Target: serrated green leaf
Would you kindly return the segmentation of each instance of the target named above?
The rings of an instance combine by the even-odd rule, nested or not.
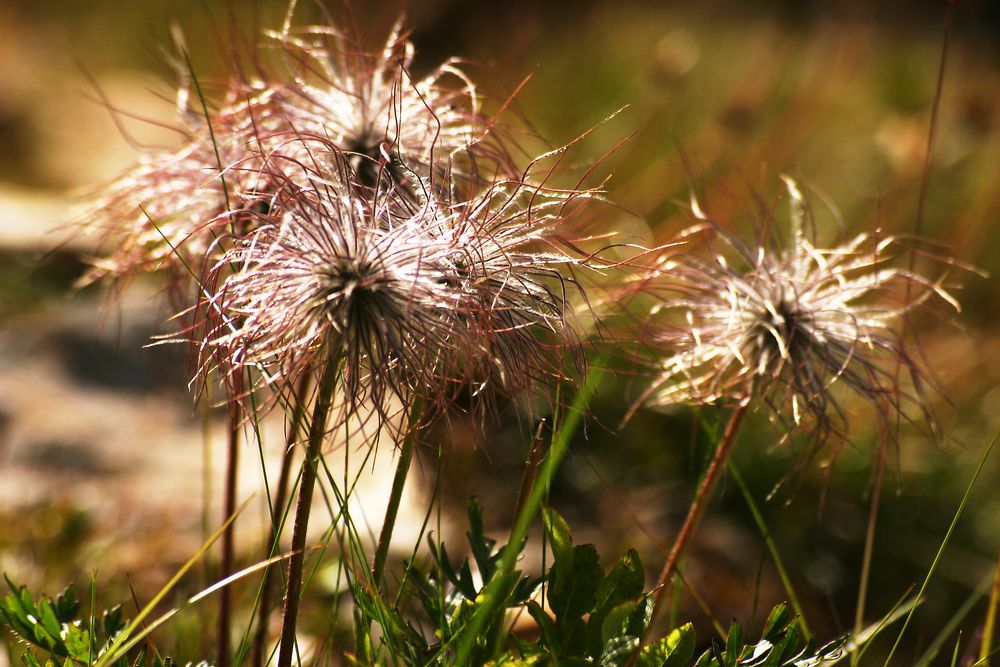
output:
[[[581,618],[570,618],[559,623],[564,655],[568,657],[586,657],[587,647],[587,623]]]
[[[29,592],[26,587],[22,586],[18,589],[17,594],[21,606],[25,611],[26,613],[36,618],[38,617],[38,611],[33,601]]]
[[[714,657],[711,650],[706,650],[699,658],[693,667],[718,667],[718,663]]]
[[[652,614],[654,605],[654,601],[652,597],[648,595],[642,598],[628,618],[624,634],[633,634],[638,636],[642,636],[652,619]]]
[[[602,582],[596,593],[594,612],[604,612],[626,600],[637,598],[643,593],[644,573],[642,562],[636,550],[631,549],[622,555],[609,574]]]
[[[603,650],[598,659],[598,665],[601,667],[620,667],[625,664],[639,646],[639,637],[635,636],[626,635],[622,636],[613,637],[606,642]]]
[[[90,635],[87,629],[81,627],[75,623],[67,623],[66,628],[64,643],[70,656],[81,662],[90,663],[93,658],[90,641]]]
[[[536,623],[539,629],[542,643],[558,656],[560,654],[559,647],[559,635],[554,621],[536,601],[529,601],[526,606],[528,612]]]
[[[37,615],[29,594],[24,586],[18,587],[5,575],[3,576],[12,592],[5,597],[5,607],[17,618],[27,624],[31,624],[29,617]]]
[[[102,617],[102,626],[105,639],[109,641],[123,629],[124,625],[122,614],[122,609],[121,605],[117,605],[111,609],[105,611]]]
[[[773,642],[774,646],[771,650],[766,661],[762,662],[762,667],[778,667],[785,664],[786,660],[792,657],[798,653],[800,649],[799,645],[801,638],[797,623],[792,623],[787,626],[787,633],[777,641]]]
[[[51,603],[49,599],[42,597],[37,604],[38,614],[38,621],[53,640],[61,642],[61,625],[56,616]]]
[[[636,662],[636,667],[686,667],[694,657],[695,643],[694,631],[692,624],[688,623],[674,630],[666,637],[643,648]]]
[[[484,582],[488,581],[493,575],[496,565],[491,557],[496,541],[485,536],[483,524],[483,514],[476,497],[470,499],[467,513],[469,521],[470,529],[466,534],[477,566]]]
[[[18,636],[29,642],[34,643],[33,622],[21,605],[20,598],[12,594],[6,596],[2,609],[0,609],[4,618]]]
[[[552,567],[552,582],[547,592],[550,606],[559,622],[564,624],[574,619],[579,619],[594,608],[595,595],[604,577],[596,547],[588,544],[574,547],[569,557],[564,556],[561,560],[557,560]]]
[[[51,636],[49,632],[45,629],[43,625],[35,620],[31,626],[33,642],[38,645],[50,651],[53,651],[55,643],[57,640]]]

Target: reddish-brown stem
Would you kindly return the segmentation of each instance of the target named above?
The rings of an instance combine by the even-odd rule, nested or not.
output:
[[[535,482],[539,465],[541,461],[541,454],[543,447],[542,431],[544,424],[544,420],[539,422],[528,456],[513,516],[515,519],[519,516]]]
[[[295,644],[295,634],[300,601],[306,535],[322,445],[325,436],[327,418],[330,411],[339,365],[337,357],[332,355],[323,371],[312,412],[306,451],[302,467],[301,477],[293,527],[291,547],[292,553],[289,559],[288,574],[277,663],[278,667],[291,667]]]
[[[737,407],[730,417],[722,438],[705,472],[699,487],[691,504],[684,522],[676,538],[655,586],[654,604],[651,619],[641,637],[639,646],[625,667],[633,667],[643,646],[647,644],[648,636],[662,607],[661,603],[669,582],[675,573],[680,559],[710,498],[715,485],[729,457],[736,439],[736,435],[749,406],[745,402]]]
[[[294,448],[299,436],[304,415],[305,407],[304,403],[310,387],[310,374],[304,374],[296,389],[296,393],[292,398],[292,412],[280,469],[272,505],[272,530],[264,559],[273,557],[278,553],[280,536],[288,494],[291,466],[294,456]],[[252,667],[263,667],[269,615],[274,586],[272,568],[268,567],[264,571],[262,580],[258,612],[258,625],[253,642],[251,661]]]
[[[227,521],[234,515],[236,508],[237,480],[242,410],[238,399],[232,399],[229,404],[228,421],[228,442],[223,505],[223,521]],[[217,667],[230,667],[230,644],[232,605],[232,592],[230,586],[225,586],[220,590],[219,607],[219,615],[217,631]],[[228,523],[221,538],[221,566],[220,579],[225,579],[234,572],[234,523]]]

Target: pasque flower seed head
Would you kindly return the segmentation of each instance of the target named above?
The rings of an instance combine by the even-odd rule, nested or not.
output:
[[[657,328],[657,338],[670,352],[658,361],[659,373],[642,398],[649,406],[758,400],[767,405],[773,416],[795,428],[806,428],[821,440],[846,433],[847,417],[835,396],[835,388],[841,385],[874,406],[883,421],[905,408],[904,402],[923,407],[921,371],[899,337],[900,318],[935,295],[958,310],[958,304],[937,279],[930,279],[910,270],[891,267],[891,251],[899,244],[896,238],[861,234],[831,249],[818,247],[807,237],[805,223],[808,211],[796,183],[785,179],[791,205],[792,233],[786,247],[775,247],[766,231],[756,243],[748,244],[706,216],[695,200],[691,206],[699,222],[679,235],[685,247],[705,235],[714,254],[700,255],[686,247],[666,254],[644,284],[661,298],[651,313],[652,322],[668,320],[670,312],[681,314],[682,320]],[[913,380],[913,394],[904,392],[899,383],[899,367]]]

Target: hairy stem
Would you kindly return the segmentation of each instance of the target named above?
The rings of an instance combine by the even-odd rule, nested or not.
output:
[[[709,464],[686,517],[656,583],[653,612],[650,621],[642,635],[639,647],[627,664],[630,667],[635,664],[642,647],[647,643],[649,632],[654,627],[656,619],[662,608],[661,603],[669,582],[675,573],[680,559],[710,498],[715,485],[721,473],[725,468],[739,429],[749,406],[745,403],[737,407],[731,416],[722,438]]]
[[[292,413],[272,506],[272,532],[265,559],[275,557],[279,551],[280,536],[284,524],[285,506],[287,501],[291,467],[294,456],[294,447],[299,435],[304,418],[305,406],[304,402],[309,390],[311,375],[304,374],[296,389],[296,393],[292,398]],[[264,571],[261,584],[258,614],[258,625],[253,641],[251,663],[252,667],[264,667],[264,656],[273,587],[273,572],[271,567],[267,567]]]
[[[322,444],[326,433],[326,425],[339,368],[339,358],[332,354],[323,371],[312,412],[306,452],[302,465],[301,478],[293,527],[291,547],[292,553],[289,560],[287,585],[284,603],[277,667],[291,667],[295,643],[295,633],[300,602],[306,535]]]

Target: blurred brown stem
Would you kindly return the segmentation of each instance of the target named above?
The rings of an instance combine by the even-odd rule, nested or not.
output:
[[[730,418],[720,442],[707,468],[681,528],[656,583],[652,616],[640,639],[639,646],[625,667],[634,667],[642,649],[647,643],[649,634],[663,605],[661,603],[669,582],[676,571],[680,559],[710,498],[715,485],[729,457],[736,439],[736,435],[748,409],[748,403],[743,403],[736,408]]]
[[[234,398],[229,401],[228,424],[228,442],[224,494],[223,520],[228,521],[236,512],[237,479],[242,411],[239,399]],[[232,592],[230,586],[225,586],[220,590],[217,636],[217,667],[230,667],[230,644],[232,605]],[[221,539],[221,565],[220,580],[225,579],[234,572],[234,523],[230,522],[226,527]],[[234,395],[238,397],[242,384],[237,378],[238,385],[234,389]]]

